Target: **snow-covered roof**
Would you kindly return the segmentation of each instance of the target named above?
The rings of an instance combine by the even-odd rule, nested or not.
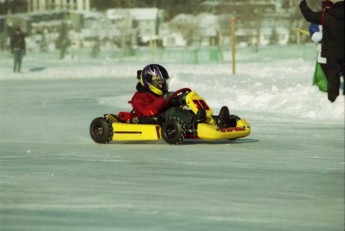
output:
[[[122,20],[124,18],[124,14],[126,14],[126,12],[122,10],[116,9],[108,9],[106,12],[106,17],[111,20]]]
[[[196,16],[191,14],[179,14],[172,19],[171,22],[173,24],[181,25],[188,24],[193,24],[197,25],[201,28],[208,28],[211,26],[218,26],[219,22],[219,20],[218,16],[214,15],[215,14],[201,13]]]
[[[128,14],[135,20],[156,20],[158,16],[158,8],[132,8],[128,9],[109,9],[106,11],[106,15],[108,19],[114,20],[118,20],[123,19],[126,14]]]
[[[98,37],[102,39],[102,38],[109,37],[111,38],[112,37],[120,36],[121,34],[121,32],[117,29],[107,30],[109,29],[91,29],[85,28],[81,30],[81,33],[82,37]]]
[[[83,11],[82,13],[85,19],[98,19],[102,17],[102,14],[98,12],[87,11]]]
[[[199,24],[200,25],[217,25],[219,22],[219,17],[216,15],[212,14],[202,13],[201,15],[200,13],[197,17]]]
[[[156,35],[144,35],[141,37],[141,41],[145,43],[147,42],[156,40],[160,39],[160,36]]]
[[[136,20],[156,20],[158,17],[158,8],[131,8],[130,11],[131,16]]]
[[[61,21],[59,20],[53,20],[49,21],[44,21],[36,22],[32,23],[32,26],[34,27],[38,26],[37,27],[43,26],[41,27],[46,27],[61,26]]]
[[[180,13],[182,14],[179,14],[173,18],[170,22],[174,24],[189,24],[196,23],[197,21],[194,15],[190,14],[186,14]]]

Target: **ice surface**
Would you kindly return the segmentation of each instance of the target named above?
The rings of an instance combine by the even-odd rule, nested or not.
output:
[[[344,230],[344,96],[339,96],[336,102],[332,104],[327,100],[327,96],[311,84],[314,62],[314,47],[309,46],[303,56],[285,57],[282,48],[240,57],[235,77],[231,73],[231,63],[194,65],[170,63],[164,63],[171,76],[170,91],[183,87],[191,87],[204,97],[217,113],[222,105],[228,105],[231,112],[245,118],[252,124],[252,135],[236,141],[220,141],[216,142],[188,141],[178,146],[169,145],[162,142],[122,142],[105,145],[95,144],[88,135],[89,124],[94,118],[110,112],[115,113],[121,110],[131,110],[128,102],[135,90],[136,70],[144,66],[146,62],[121,62],[114,60],[67,60],[59,61],[47,54],[28,54],[24,61],[23,74],[11,73],[12,58],[2,54],[0,65],[0,230],[219,230],[314,230],[327,231]]]

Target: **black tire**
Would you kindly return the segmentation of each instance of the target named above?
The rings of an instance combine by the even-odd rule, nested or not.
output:
[[[90,127],[90,135],[93,140],[97,143],[102,143],[100,144],[108,143],[112,140],[113,132],[112,126],[110,121],[108,121],[104,118],[101,117],[97,118],[96,118],[91,122]]]
[[[167,143],[172,144],[180,144],[182,143],[186,133],[186,127],[185,125],[180,119],[176,118],[169,118],[163,123],[162,130],[162,137]]]

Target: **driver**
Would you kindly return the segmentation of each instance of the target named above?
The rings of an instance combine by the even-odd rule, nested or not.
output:
[[[143,70],[137,72],[139,81],[136,87],[137,91],[133,96],[131,102],[134,112],[139,116],[139,123],[155,123],[160,124],[164,118],[176,117],[183,121],[187,128],[202,122],[206,122],[206,113],[205,109],[199,109],[197,115],[187,110],[174,106],[174,104],[177,104],[182,101],[182,97],[180,96],[170,101],[169,106],[166,106],[166,101],[173,92],[168,92],[168,87],[167,80],[169,79],[169,75],[166,69],[162,66],[158,64],[151,64],[146,66]],[[223,106],[218,116],[215,117],[219,127],[227,127],[231,126],[231,122],[229,110],[226,106]]]
[[[196,116],[192,113],[179,107],[175,107],[171,106],[166,107],[166,100],[172,92],[168,92],[168,87],[167,80],[169,79],[169,75],[166,69],[162,66],[158,64],[150,64],[143,68],[143,70],[138,72],[140,76],[138,75],[139,81],[136,87],[137,91],[133,96],[131,102],[134,112],[140,117],[139,123],[158,123],[162,122],[162,118],[176,117],[183,121],[186,125],[188,127],[194,123],[205,122],[206,120],[206,112],[204,109],[200,110]],[[174,100],[176,104],[177,99],[174,99]]]

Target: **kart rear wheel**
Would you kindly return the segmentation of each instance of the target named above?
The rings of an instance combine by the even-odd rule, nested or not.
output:
[[[90,135],[93,140],[97,143],[101,143],[102,144],[110,142],[112,140],[113,132],[112,126],[110,121],[108,121],[104,118],[102,117],[98,117],[93,120],[90,125]]]
[[[186,127],[185,125],[180,119],[176,118],[173,117],[168,119],[163,123],[162,130],[162,137],[167,143],[172,144],[181,144],[185,136],[186,132]]]

